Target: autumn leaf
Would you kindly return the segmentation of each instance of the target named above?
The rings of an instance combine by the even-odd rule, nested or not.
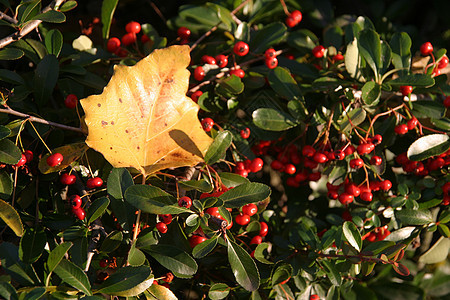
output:
[[[190,72],[186,69],[190,61],[189,46],[172,46],[167,48],[156,50],[132,67],[120,65],[115,66],[113,77],[100,95],[94,95],[80,101],[85,112],[85,119],[88,129],[87,145],[103,154],[106,159],[115,167],[132,167],[144,174],[150,174],[162,169],[173,167],[191,166],[203,161],[204,155],[212,140],[203,130],[197,116],[199,106],[186,96]]]

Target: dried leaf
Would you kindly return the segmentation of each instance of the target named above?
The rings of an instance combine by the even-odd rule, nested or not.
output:
[[[113,76],[101,95],[94,95],[82,100],[81,103],[86,114],[85,120],[88,127],[88,136],[86,142],[90,147],[102,153],[107,160],[115,167],[132,167],[144,174],[150,174],[162,169],[173,167],[191,166],[203,161],[204,155],[212,140],[203,130],[197,116],[199,106],[186,96],[188,86],[189,72],[186,68],[190,61],[188,46],[173,46],[157,50],[131,67],[117,65]]]

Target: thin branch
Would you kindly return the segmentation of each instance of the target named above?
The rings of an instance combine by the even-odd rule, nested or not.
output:
[[[0,49],[1,49],[10,44],[21,39],[22,38],[32,31],[36,29],[42,22],[41,20],[33,20],[26,25],[21,29],[20,29],[16,32],[0,40]],[[40,13],[44,13],[54,9],[56,7],[58,7],[66,1],[67,0],[55,0],[51,2],[51,4],[44,8]]]
[[[32,122],[35,122],[49,125],[55,127],[63,129],[81,133],[86,134],[86,132],[81,128],[69,126],[62,124],[57,123],[43,119],[27,114],[16,111],[8,107],[9,108],[2,108],[0,109],[0,113],[4,113],[14,115],[23,118],[27,119]]]
[[[153,1],[149,1],[149,3],[157,14],[161,19],[165,25],[167,22],[167,21],[163,14],[162,13]]]
[[[4,13],[0,11],[0,19],[3,19],[13,24],[17,24],[18,20],[12,17],[11,17]]]

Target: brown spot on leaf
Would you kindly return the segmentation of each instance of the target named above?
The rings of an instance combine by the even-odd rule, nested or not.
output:
[[[114,121],[111,121],[111,125],[114,125]]]
[[[101,107],[101,104],[99,103],[96,105],[99,107]]]
[[[101,122],[102,126],[104,126],[108,125],[108,122],[107,122],[103,120]]]
[[[127,130],[124,131],[127,133],[129,133],[129,131]]]
[[[119,102],[122,103],[123,102],[121,98],[119,98]]]
[[[137,146],[137,150],[140,150],[140,148],[141,147]]]

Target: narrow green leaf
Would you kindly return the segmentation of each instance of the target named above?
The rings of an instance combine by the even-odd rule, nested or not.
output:
[[[358,42],[358,48],[362,56],[366,61],[373,71],[377,79],[380,72],[382,64],[381,59],[381,43],[379,35],[376,31],[369,29],[365,29],[359,33]]]
[[[434,101],[420,100],[419,100],[417,101],[412,102],[413,106],[413,112],[412,110],[413,115],[417,118],[426,118],[439,119],[445,116],[445,107],[440,103]]]
[[[433,219],[431,212],[428,210],[420,210],[406,209],[406,208],[395,212],[396,218],[397,218],[405,225],[425,225],[430,223],[434,220]]]
[[[204,257],[210,253],[216,246],[218,242],[218,236],[215,236],[199,244],[194,247],[192,253],[193,257],[198,259]]]
[[[0,198],[2,198],[6,199],[10,197],[12,193],[13,189],[13,181],[10,174],[8,172],[4,171],[0,171]]]
[[[208,292],[208,297],[213,300],[218,300],[226,298],[231,290],[229,286],[224,283],[214,283],[210,288]]]
[[[26,296],[22,298],[24,299],[22,300],[39,300],[47,291],[45,287],[35,287],[31,290],[26,292]]]
[[[147,296],[149,300],[162,300],[160,299],[169,300],[178,300],[178,299],[173,293],[171,290],[163,286],[154,284],[156,285],[151,285],[149,289],[146,292],[145,296]]]
[[[62,34],[59,30],[55,29],[52,29],[46,34],[45,39],[45,45],[48,53],[51,54],[56,55],[54,56],[58,57],[62,48],[63,42],[63,38]]]
[[[435,84],[435,80],[429,75],[423,74],[408,74],[410,75],[405,75],[397,78],[388,82],[390,85],[395,86],[410,85],[416,87],[429,87],[434,85]]]
[[[272,23],[255,32],[249,44],[251,49],[253,53],[262,53],[271,46],[276,44],[283,40],[286,35],[287,29],[283,23],[277,22],[276,23]]]
[[[301,91],[297,83],[291,74],[289,70],[281,67],[277,67],[270,71],[267,78],[271,87],[276,93],[285,98],[289,100],[298,99],[302,96]]]
[[[22,50],[14,48],[7,48],[0,50],[0,61],[3,60],[16,60],[20,58],[24,55],[24,52]]]
[[[103,0],[102,4],[101,13],[101,19],[103,27],[102,28],[102,35],[105,40],[109,38],[110,28],[112,19],[119,0]]]
[[[411,66],[411,48],[412,42],[410,36],[405,32],[396,32],[392,37],[390,43],[391,48],[393,53],[392,54],[392,61],[395,68],[399,70],[399,75],[402,76],[408,74]]]
[[[133,185],[128,188],[125,192],[125,200],[136,208],[148,213],[157,214],[177,214],[185,212],[191,212],[188,209],[178,206],[176,198],[159,188],[154,186],[144,185]]]
[[[47,261],[47,265],[48,271],[49,273],[53,272],[56,267],[61,261],[64,257],[68,250],[72,247],[73,243],[71,242],[64,242],[59,245],[52,250],[49,254]]]
[[[154,277],[149,266],[140,266],[136,267],[130,266],[125,266],[127,267],[118,268],[116,272],[110,275],[99,287],[96,293],[100,293],[124,297],[131,297],[139,295],[153,285]]]
[[[229,188],[238,186],[239,185],[250,182],[248,179],[237,174],[225,172],[221,172],[220,174],[219,172],[220,178],[221,180],[224,185]]]
[[[7,226],[11,228],[17,236],[21,237],[23,235],[24,231],[22,223],[19,215],[15,209],[8,203],[0,199],[0,218],[5,222]]]
[[[343,223],[343,232],[346,239],[350,244],[350,245],[354,247],[358,252],[361,251],[362,243],[362,239],[360,234],[355,224],[351,222],[347,221]]]
[[[132,177],[129,171],[125,168],[113,168],[110,173],[107,180],[107,193],[116,199],[120,199],[124,198],[124,194],[128,187],[134,185]]]
[[[24,264],[19,258],[18,252],[19,252],[18,246],[8,242],[2,242],[0,245],[0,260],[3,269],[15,281],[24,286],[37,285],[41,283],[35,272],[32,265],[28,264]],[[2,210],[0,207],[0,213]]]
[[[259,183],[254,182],[252,183],[246,183],[238,186],[226,192],[218,197],[224,202],[224,207],[235,208],[241,207],[246,204],[261,201],[267,199],[271,193],[271,189],[266,185]]]
[[[208,149],[205,155],[204,159],[207,164],[210,165],[214,163],[223,158],[224,158],[226,151],[231,144],[232,142],[232,135],[229,131],[225,130],[224,131],[220,131]]]
[[[123,239],[123,235],[121,231],[114,231],[109,234],[108,235],[103,242],[100,248],[100,251],[108,253],[112,252],[119,247]]]
[[[0,296],[2,299],[6,299],[17,300],[18,298],[17,293],[14,287],[8,282],[4,281],[0,281]]]
[[[419,262],[429,264],[433,264],[438,263],[443,261],[447,258],[450,248],[450,238],[442,237],[440,237],[438,241],[426,252],[419,258]]]
[[[294,127],[298,125],[297,121],[291,116],[281,111],[271,108],[258,108],[252,113],[253,123],[260,128],[265,130],[276,131],[283,131]]]
[[[77,1],[71,0],[64,3],[59,7],[59,11],[64,12],[70,11],[70,10],[74,9],[77,5]]]
[[[450,210],[447,210],[443,211],[439,218],[439,222],[442,223],[446,223],[450,222]]]
[[[255,263],[249,254],[240,246],[229,239],[227,240],[228,259],[232,270],[237,282],[245,289],[248,291],[254,291],[258,289],[260,282],[260,278],[258,269]]]
[[[327,275],[329,279],[333,285],[337,286],[341,285],[342,281],[342,280],[341,276],[339,272],[336,268],[335,264],[331,261],[322,260],[320,263],[323,267],[323,269]]]
[[[287,264],[282,264],[276,268],[271,277],[272,279],[272,286],[274,286],[288,279],[292,276],[293,270],[292,266]]]
[[[128,256],[128,261],[129,265],[134,266],[140,266],[144,264],[146,259],[145,254],[140,250],[136,248],[136,243],[133,243],[130,249]]]
[[[356,38],[352,41],[352,42],[347,45],[346,52],[344,57],[344,61],[347,72],[349,73],[351,77],[356,79],[360,77],[361,75],[360,69],[361,67],[361,57],[359,53],[358,44]]]
[[[7,164],[13,165],[17,163],[20,159],[22,154],[18,147],[10,140],[8,139],[3,139],[1,140],[0,141],[0,162]]]
[[[47,237],[43,229],[44,228],[36,228],[32,227],[25,230],[24,234],[21,239],[19,249],[19,258],[25,263],[29,263],[29,264],[33,263],[38,260],[42,253],[47,242]]]
[[[0,81],[2,81],[10,83],[16,85],[25,85],[25,80],[20,75],[13,71],[5,69],[0,69]]]
[[[449,132],[450,132],[450,119],[445,117],[444,118],[438,119],[432,119],[431,121],[436,128]]]
[[[450,147],[450,137],[446,134],[429,134],[431,135],[424,136],[418,139],[409,146],[407,153],[407,155],[410,160],[417,161],[421,161],[426,159],[430,157],[439,155],[447,151]]]
[[[52,10],[39,14],[32,18],[32,20],[40,20],[44,22],[55,23],[62,23],[66,21],[66,17],[63,12]]]
[[[202,179],[198,180],[180,181],[179,182],[179,186],[188,191],[193,190],[197,190],[197,191],[209,193],[210,192],[214,189],[213,188],[206,180]]]
[[[342,114],[344,115],[337,121],[339,122],[341,131],[349,131],[352,127],[353,126],[357,126],[363,122],[366,118],[366,111],[359,107],[350,111],[346,114]]]
[[[34,81],[34,94],[36,102],[40,105],[45,105],[52,94],[53,90],[56,85],[59,74],[59,63],[57,59],[53,54],[47,55],[40,61],[35,70]]]
[[[110,202],[108,198],[106,197],[102,197],[97,199],[92,203],[87,212],[86,219],[87,219],[87,223],[90,224],[97,219],[102,216],[104,212],[105,212]]]
[[[73,263],[67,260],[63,260],[55,267],[54,271],[62,280],[71,286],[87,295],[92,295],[90,282],[87,276],[82,269]]]
[[[152,245],[143,249],[143,250],[149,254],[155,259],[163,266],[173,272],[174,276],[181,277],[191,276],[196,273],[198,268],[197,264],[194,259],[185,252],[177,247],[170,245],[159,244],[157,245]]]

